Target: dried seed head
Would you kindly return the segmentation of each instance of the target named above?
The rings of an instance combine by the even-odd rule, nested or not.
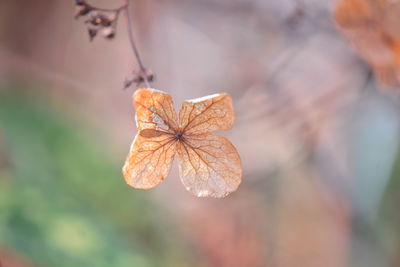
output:
[[[125,80],[123,89],[127,89],[128,88],[133,84],[139,85],[145,81],[144,77],[146,77],[148,82],[152,82],[154,79],[154,75],[152,71],[150,70],[146,70],[145,72],[141,72],[134,74],[133,78]]]
[[[77,5],[75,16],[75,18],[79,18],[80,16],[84,16],[90,13],[93,9],[89,7],[86,5]]]
[[[154,73],[150,70],[145,70],[144,74],[140,75],[141,79],[143,79],[144,82],[144,80],[143,76],[145,75],[145,76],[149,82],[152,82],[154,79]]]
[[[130,80],[126,79],[124,82],[123,88],[124,90],[128,88],[132,85],[133,81],[134,80]]]
[[[139,84],[145,81],[145,77],[146,78],[148,82],[152,82],[154,79],[154,73],[150,70],[145,70],[144,72],[140,72],[133,78],[133,82],[135,82]]]
[[[86,5],[85,0],[75,0],[75,5],[80,6]]]
[[[95,26],[97,26],[108,27],[112,25],[113,19],[103,14],[99,13],[93,13],[90,19],[87,20],[86,23],[89,23]]]
[[[115,29],[111,27],[106,27],[102,30],[102,34],[105,38],[109,39],[113,39],[115,36]]]
[[[96,35],[97,35],[98,31],[97,29],[89,28],[88,27],[88,32],[90,40],[91,41],[93,40]]]

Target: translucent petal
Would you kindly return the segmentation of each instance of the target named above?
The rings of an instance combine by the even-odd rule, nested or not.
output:
[[[172,97],[168,94],[158,90],[152,89],[138,89],[133,96],[134,104],[136,111],[136,117],[137,127],[139,131],[145,129],[152,129],[165,132],[172,133],[176,131],[178,127],[177,124],[177,116],[173,104]]]
[[[189,136],[187,136],[177,147],[179,159],[179,169],[182,182],[187,190],[200,197],[224,197],[237,189],[241,181],[242,171],[240,158],[235,148],[227,138],[211,133]]]
[[[232,127],[234,120],[234,114],[231,97],[227,94],[217,94],[192,100],[188,100],[183,103],[179,115],[179,125],[180,127],[186,135],[199,134],[209,132],[216,130],[227,130]]]
[[[176,151],[176,140],[170,135],[154,130],[141,130],[136,136],[132,144],[130,151],[123,168],[123,172],[126,182],[133,187],[137,188],[146,189],[152,188],[162,182],[168,175],[174,155]]]

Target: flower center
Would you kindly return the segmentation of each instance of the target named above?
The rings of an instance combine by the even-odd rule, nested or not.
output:
[[[183,138],[183,133],[181,132],[179,132],[175,134],[175,138],[178,140],[183,140],[184,136]]]

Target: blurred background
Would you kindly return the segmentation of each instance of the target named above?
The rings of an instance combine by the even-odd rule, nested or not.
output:
[[[114,41],[98,36],[90,43],[84,18],[74,19],[75,10],[74,1],[35,0],[0,0],[0,267],[57,266],[179,266],[264,266],[283,267],[400,266],[400,170],[399,143],[400,127],[398,85],[400,58],[400,2],[386,0],[280,0],[191,0],[132,0],[132,25],[145,65],[157,75],[152,87],[171,93],[177,108],[183,100],[220,92],[230,93],[234,101],[236,121],[232,130],[220,133],[232,141],[241,155],[244,171],[243,182],[237,191],[223,199],[196,198],[186,191],[180,182],[175,161],[168,179],[154,189],[145,191],[134,189],[125,184],[121,169],[136,131],[131,96],[135,88],[122,90],[124,82],[137,68],[128,40],[125,19],[121,17]],[[88,1],[95,6],[113,8],[120,6],[120,1]]]

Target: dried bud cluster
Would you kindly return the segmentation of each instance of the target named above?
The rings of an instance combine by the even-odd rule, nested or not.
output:
[[[146,78],[148,82],[152,82],[154,79],[154,74],[151,70],[146,70],[143,74],[142,72],[136,73],[135,72],[133,76],[131,79],[127,79],[124,83],[124,89],[125,89],[129,88],[132,84],[136,84],[137,86],[145,81],[145,77]]]
[[[91,5],[85,0],[75,0],[76,11],[75,18],[85,17],[85,22],[90,40],[91,41],[100,34],[105,38],[112,39],[116,36],[116,28],[120,13],[125,11],[128,21],[130,21],[129,16],[129,0],[125,1],[124,4],[119,7],[114,9],[104,8],[99,8]],[[154,77],[153,73],[145,68],[141,62],[136,46],[134,43],[133,38],[130,38],[132,48],[138,63],[140,71],[134,73],[132,77],[124,82],[124,90],[134,84],[138,85],[144,82],[148,88],[149,87],[148,83],[153,81]],[[130,27],[128,27],[128,33],[132,34]]]
[[[93,8],[88,5],[84,0],[77,0],[75,1],[76,9],[75,17],[78,18],[82,16],[84,16],[88,14],[92,11],[93,11]]]
[[[76,13],[75,17],[77,18],[85,16],[89,18],[84,22],[87,24],[88,32],[89,37],[91,42],[100,32],[102,36],[108,39],[114,39],[116,32],[116,22],[118,18],[119,13],[120,9],[112,10],[108,11],[114,14],[110,15],[107,15],[103,13],[98,12],[96,8],[90,5],[84,0],[75,0],[76,9]]]

